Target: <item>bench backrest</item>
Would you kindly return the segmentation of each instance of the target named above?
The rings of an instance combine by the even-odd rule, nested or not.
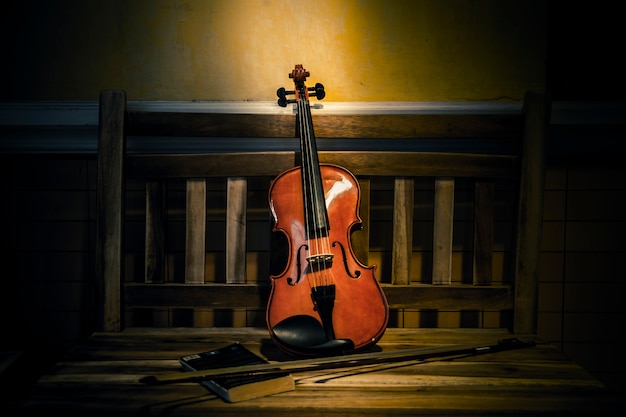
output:
[[[445,311],[459,312],[462,325],[501,325],[522,333],[536,332],[537,287],[543,199],[544,147],[550,104],[545,94],[529,92],[520,111],[502,114],[428,113],[313,115],[317,139],[334,138],[353,141],[377,138],[378,150],[320,151],[320,162],[342,165],[357,176],[361,188],[360,211],[363,229],[352,234],[352,245],[357,258],[367,265],[374,263],[392,312],[389,326],[442,325],[428,318]],[[286,141],[295,136],[295,117],[291,114],[249,114],[145,111],[129,108],[125,92],[109,90],[101,92],[98,161],[96,274],[100,290],[101,330],[118,331],[129,325],[173,326],[262,325],[269,291],[269,273],[281,260],[274,257],[282,243],[272,231],[266,192],[273,177],[298,164],[298,151],[257,150],[241,152],[221,152],[219,146],[203,147],[244,138]],[[480,140],[499,145],[507,144],[505,152],[459,152],[454,149],[432,152],[412,146],[416,138],[471,144]],[[195,150],[165,153],[137,151],[138,143],[155,137],[201,144]],[[421,314],[416,324],[411,322],[410,312]],[[385,139],[396,147],[385,149]]]

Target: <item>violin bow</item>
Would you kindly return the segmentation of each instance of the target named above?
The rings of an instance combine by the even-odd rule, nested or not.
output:
[[[264,374],[291,373],[343,368],[417,360],[424,360],[439,357],[462,355],[479,355],[535,346],[534,341],[523,341],[514,337],[500,340],[496,343],[491,345],[451,345],[436,347],[428,347],[382,352],[378,352],[333,356],[273,363],[221,368],[217,368],[206,370],[170,373],[141,377],[140,382],[152,385],[160,385],[184,382],[198,382],[219,377],[240,377]]]

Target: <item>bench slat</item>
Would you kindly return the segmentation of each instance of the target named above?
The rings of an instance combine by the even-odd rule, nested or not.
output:
[[[244,283],[246,279],[246,225],[247,179],[240,177],[231,177],[227,179],[227,201],[226,224],[226,283]]]
[[[186,229],[185,283],[203,283],[205,276],[205,256],[206,222],[206,179],[193,178],[187,180]]]
[[[449,285],[451,283],[453,223],[454,219],[454,196],[455,182],[454,178],[436,178],[435,183],[434,216],[433,241],[433,270],[432,283]]]
[[[474,228],[473,265],[473,281],[474,285],[489,285],[492,280],[492,266],[494,242],[494,202],[495,184],[491,181],[478,181],[475,183]]]
[[[166,221],[165,202],[166,187],[164,181],[148,181],[146,185],[146,213],[145,217],[146,221],[145,238],[145,283],[159,283],[165,281],[165,225]]]
[[[394,200],[393,223],[392,256],[392,273],[391,278],[392,284],[403,285],[409,284],[410,278],[412,245],[413,223],[414,187],[414,179],[403,178],[396,178],[394,182]]]

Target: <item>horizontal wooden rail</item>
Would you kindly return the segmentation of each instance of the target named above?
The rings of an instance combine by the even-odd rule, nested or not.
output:
[[[448,137],[487,138],[511,138],[520,136],[523,119],[521,114],[401,114],[316,115],[313,110],[313,121],[317,138],[409,138],[422,137],[443,138]],[[128,135],[147,136],[265,137],[292,137],[296,136],[295,125],[295,115],[283,114],[242,114],[157,112],[127,111]]]
[[[233,308],[266,309],[270,288],[269,284],[146,284],[124,284],[126,302],[129,307],[209,308],[224,309]],[[491,286],[456,285],[397,285],[383,284],[382,286],[387,298],[390,308],[477,310],[482,309],[505,310],[513,308],[510,287],[505,285]]]
[[[519,175],[518,156],[457,153],[415,152],[364,152],[347,151],[343,152],[319,152],[320,163],[333,163],[344,167],[356,175],[401,176],[443,176],[512,179]],[[292,152],[273,152],[267,153],[184,154],[128,155],[126,167],[128,176],[143,178],[231,177],[266,176],[275,176],[296,165],[296,154]]]

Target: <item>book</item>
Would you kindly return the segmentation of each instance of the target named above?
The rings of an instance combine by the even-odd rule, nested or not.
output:
[[[284,373],[260,374],[245,376],[231,376],[217,377],[200,381],[202,385],[224,400],[232,403],[288,391],[295,390],[295,382],[293,377],[289,372]],[[234,343],[227,346],[213,350],[184,356],[178,360],[185,371],[195,371],[219,368],[270,363],[263,358],[257,355],[240,343]]]

